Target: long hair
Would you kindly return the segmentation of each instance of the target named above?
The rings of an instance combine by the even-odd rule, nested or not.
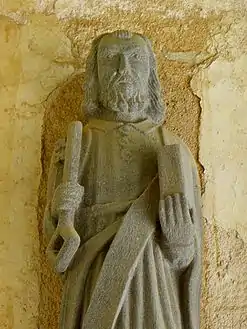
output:
[[[101,40],[104,36],[112,34],[110,33],[104,33],[99,36],[93,40],[90,52],[87,59],[86,66],[85,76],[84,93],[84,102],[83,106],[86,117],[99,116],[102,109],[99,104],[99,87],[98,78],[97,57],[98,47]],[[141,37],[146,43],[149,55],[149,65],[150,69],[148,82],[149,100],[149,104],[146,110],[147,115],[149,119],[153,122],[158,124],[163,122],[165,118],[165,109],[162,101],[161,94],[161,90],[159,81],[157,73],[156,60],[152,48],[150,40],[146,37],[138,33],[134,33]],[[117,31],[113,33],[118,35],[118,36],[123,38],[133,35],[127,31]]]

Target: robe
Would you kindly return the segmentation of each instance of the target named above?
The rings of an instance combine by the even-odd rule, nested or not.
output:
[[[200,254],[201,243],[200,204],[198,177],[192,156],[181,140],[160,126],[145,121],[138,123],[121,123],[92,119],[83,130],[80,176],[80,183],[85,189],[84,200],[76,214],[75,227],[81,238],[81,245],[64,276],[64,286],[59,329],[199,329],[198,321],[200,290],[200,280],[198,276],[201,267]],[[166,257],[162,242],[163,237],[159,221],[158,205],[160,200],[157,163],[157,152],[165,145],[181,143],[189,156],[194,179],[192,189],[196,213],[196,230],[198,234],[197,248],[199,252],[190,267],[182,272],[172,268]]]

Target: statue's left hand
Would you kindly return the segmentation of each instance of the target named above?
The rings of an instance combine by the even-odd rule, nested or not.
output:
[[[164,248],[165,256],[174,268],[178,269],[182,269],[189,265],[193,259],[195,252],[195,228],[193,222],[193,213],[191,209],[189,209],[188,203],[185,197],[182,193],[178,193],[171,195],[167,196],[164,200],[160,200],[159,209],[160,222],[164,240],[162,242]]]

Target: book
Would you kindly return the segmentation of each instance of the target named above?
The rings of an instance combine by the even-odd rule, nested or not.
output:
[[[159,151],[158,156],[158,169],[159,175],[160,195],[160,199],[163,199],[169,195],[180,193],[184,194],[188,202],[190,207],[192,207],[193,201],[193,179],[191,161],[189,155],[183,147],[179,144],[173,144],[171,145],[167,145]]]

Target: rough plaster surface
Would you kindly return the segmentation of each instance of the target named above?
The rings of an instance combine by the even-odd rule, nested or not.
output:
[[[247,99],[246,87],[247,83],[247,12],[244,19],[232,24],[226,35],[227,41],[225,44],[221,36],[216,36],[218,41],[214,40],[214,46],[217,53],[217,58],[210,66],[200,69],[197,75],[194,76],[191,84],[193,89],[201,99],[202,113],[201,120],[200,143],[200,160],[205,169],[205,173],[204,216],[207,218],[213,218],[226,229],[235,229],[246,242],[247,240],[247,209],[246,205],[247,189],[247,182],[245,166],[247,155],[247,141],[246,137],[247,119],[246,107]]]
[[[145,34],[152,39],[159,66],[159,72],[168,112],[168,126],[188,143],[194,155],[199,156],[198,131],[201,122],[200,160],[205,168],[205,185],[206,191],[204,199],[205,218],[205,256],[202,307],[202,329],[242,329],[247,327],[247,309],[245,297],[247,293],[246,262],[246,245],[239,235],[243,237],[246,231],[241,229],[245,219],[244,198],[240,195],[244,188],[243,168],[239,161],[244,159],[244,135],[245,123],[243,105],[246,100],[246,82],[244,77],[246,44],[244,39],[246,34],[245,22],[237,12],[247,6],[245,1],[198,1],[194,0],[142,1],[95,0],[91,1],[7,0],[0,2],[0,41],[1,45],[0,90],[1,97],[0,126],[2,160],[0,165],[1,239],[0,259],[1,263],[0,280],[0,327],[6,329],[24,328],[57,329],[61,285],[59,280],[51,271],[44,256],[45,242],[38,233],[36,215],[41,222],[44,205],[48,164],[55,140],[64,135],[69,121],[79,118],[85,56],[88,52],[91,40],[98,34],[118,28],[128,28]],[[236,172],[241,173],[235,195],[230,187],[221,186],[225,181],[232,182]],[[211,148],[211,144],[222,146],[215,161],[216,148]],[[227,232],[220,226],[237,229],[239,233]],[[226,164],[225,171],[221,172],[220,159]],[[229,159],[228,153],[236,154],[236,161]],[[211,211],[213,204],[217,205],[217,215]],[[36,210],[40,177],[39,206]],[[233,139],[229,142],[227,126]],[[41,259],[38,251],[41,241]],[[226,137],[229,144],[223,142]],[[204,176],[201,168],[202,181]]]
[[[0,4],[0,12],[5,15],[11,16],[17,20],[24,20],[26,16],[34,12],[40,12],[46,14],[54,14],[59,18],[71,19],[73,17],[84,17],[91,18],[104,14],[110,9],[114,8],[118,10],[123,10],[129,12],[139,11],[139,13],[145,13],[149,14],[156,13],[162,17],[178,19],[184,18],[192,12],[197,12],[201,17],[205,17],[211,14],[219,14],[223,11],[241,11],[247,8],[247,4],[245,0],[228,0],[224,1],[218,0],[163,0],[148,0],[144,1],[140,0],[124,0],[69,0],[2,0]]]
[[[0,95],[1,99],[0,122],[1,155],[0,174],[0,205],[1,213],[0,246],[0,327],[5,329],[22,327],[21,328],[36,327],[38,318],[37,307],[39,300],[39,290],[38,273],[39,253],[38,234],[36,217],[37,193],[40,175],[40,138],[42,117],[36,108],[18,107],[18,93],[22,70],[21,59],[22,55],[19,47],[21,38],[21,32],[18,26],[6,17],[0,20],[0,44],[1,50],[0,59],[1,63],[0,74]]]
[[[26,328],[37,328],[38,320],[40,261],[39,236],[36,211],[41,170],[40,156],[43,112],[42,103],[50,93],[74,70],[68,63],[63,64],[63,60],[69,60],[70,43],[64,34],[59,34],[59,27],[54,25],[52,34],[45,26],[52,26],[52,18],[33,16],[28,25],[19,25],[9,18],[1,17],[0,22],[0,45],[1,49],[0,58],[1,63],[0,74],[0,93],[1,97],[0,112],[1,161],[0,168],[0,206],[1,212],[0,247],[0,327],[5,329]],[[46,41],[49,45],[47,48]]]
[[[243,240],[240,239],[237,234],[231,231],[227,232],[215,224],[211,224],[205,220],[204,231],[205,236],[204,269],[204,280],[202,306],[202,329],[220,329],[225,328],[230,329],[234,328],[239,329],[245,329],[247,326],[247,307],[246,303],[247,285],[246,269],[247,271],[246,258],[247,247]]]

